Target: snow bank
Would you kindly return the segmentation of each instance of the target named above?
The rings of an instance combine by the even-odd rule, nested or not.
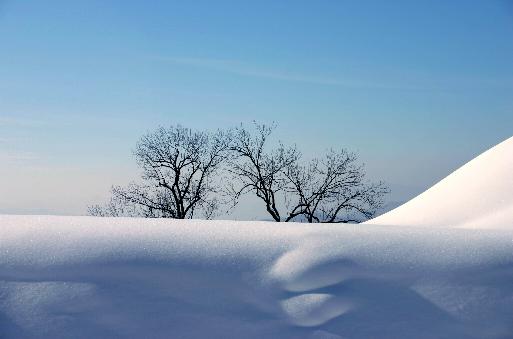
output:
[[[187,221],[74,217],[0,216],[0,338],[116,338],[374,338],[507,338],[513,334],[513,230],[476,230],[368,225],[318,225],[220,221]]]
[[[403,205],[383,215],[368,222],[369,224],[384,225],[439,226],[449,226],[467,228],[494,228],[498,227],[513,228],[513,136],[505,141],[485,152],[460,168],[425,192]]]

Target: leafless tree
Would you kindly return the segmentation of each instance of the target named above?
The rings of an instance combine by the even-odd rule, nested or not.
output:
[[[132,183],[125,187],[118,186],[112,187],[112,198],[105,206],[96,205],[89,207],[88,214],[100,216],[136,216],[158,218],[192,218],[200,211],[205,218],[212,218],[225,199],[225,186],[229,186],[230,194],[235,204],[243,194],[253,193],[263,202],[267,213],[276,221],[301,221],[327,223],[344,222],[359,222],[372,217],[382,207],[384,195],[389,191],[383,182],[371,183],[366,181],[364,167],[358,163],[357,154],[343,150],[339,152],[330,151],[321,159],[315,159],[306,164],[300,162],[300,154],[295,147],[286,147],[281,143],[269,150],[268,139],[276,126],[260,125],[255,123],[253,128],[240,127],[224,132],[198,132],[179,126],[158,129],[143,136],[137,144],[134,154],[142,171],[141,183]],[[224,169],[232,174],[234,180],[227,180]]]
[[[360,222],[370,218],[383,206],[383,196],[390,191],[383,182],[373,183],[366,182],[364,167],[357,162],[357,155],[346,150],[335,152],[331,149],[322,160],[314,159],[307,166],[296,163],[291,164],[284,170],[289,183],[287,190],[293,203],[290,215],[295,217],[301,216],[309,222],[335,223]]]
[[[126,187],[115,186],[112,190],[112,199],[105,207],[93,206],[89,208],[89,213],[93,215],[130,216],[173,218],[179,219],[192,218],[199,209],[205,218],[212,218],[219,205],[220,180],[215,178],[228,154],[230,138],[226,132],[218,131],[213,133],[193,131],[178,125],[167,128],[161,127],[154,131],[143,136],[137,144],[134,154],[142,171],[142,178],[143,184],[132,183]]]
[[[276,221],[300,221],[330,223],[341,222],[359,222],[372,217],[383,205],[383,197],[389,190],[383,182],[372,183],[366,182],[364,167],[358,163],[356,154],[343,150],[339,152],[329,151],[323,159],[315,159],[305,165],[300,164],[300,154],[295,147],[286,147],[281,143],[273,150],[268,150],[267,142],[275,126],[270,126],[255,124],[255,129],[249,129],[241,126],[234,131],[234,139],[230,148],[234,154],[230,162],[229,170],[240,183],[231,190],[236,202],[243,193],[253,193],[264,202],[267,213]]]
[[[260,125],[255,123],[254,130],[250,131],[242,125],[234,130],[232,144],[230,148],[233,153],[233,157],[230,162],[230,171],[239,182],[240,185],[236,187],[231,187],[236,201],[244,193],[252,192],[264,202],[266,210],[275,221],[283,221],[278,206],[278,194],[283,193],[288,184],[287,179],[283,174],[284,170],[299,159],[299,153],[295,147],[286,147],[280,143],[275,150],[269,151],[266,148],[266,143],[275,126]]]

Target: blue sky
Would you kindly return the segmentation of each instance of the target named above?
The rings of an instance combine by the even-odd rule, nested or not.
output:
[[[0,213],[31,213],[83,214],[87,205],[106,198],[111,184],[127,182],[137,174],[130,151],[141,134],[158,126],[177,123],[201,129],[231,126],[254,120],[279,123],[275,136],[286,142],[296,142],[307,157],[331,147],[346,147],[359,152],[368,169],[370,177],[387,181],[393,190],[390,200],[401,201],[412,197],[486,149],[513,135],[513,3],[505,1],[146,1],[0,1]]]

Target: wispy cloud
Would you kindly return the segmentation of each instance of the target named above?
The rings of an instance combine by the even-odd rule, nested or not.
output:
[[[0,150],[0,162],[5,165],[22,165],[33,164],[37,162],[41,159],[39,156],[34,153],[21,151],[19,152],[6,151]]]
[[[19,117],[7,115],[0,115],[0,127],[41,127],[47,125],[47,123],[46,122],[42,120],[25,117]]]
[[[27,149],[27,143],[30,147],[30,142],[29,131],[24,131],[21,133],[11,133],[11,131],[16,131],[25,130],[27,127],[38,126],[43,123],[38,121],[29,119],[20,119],[13,117],[0,116],[0,162],[1,166],[13,165],[16,166],[20,165],[24,166],[37,164],[42,159],[39,155]]]
[[[457,75],[441,74],[419,70],[400,70],[396,73],[370,79],[368,75],[360,77],[354,74],[336,77],[330,77],[311,75],[263,67],[238,60],[228,59],[182,57],[171,57],[159,56],[150,59],[173,64],[200,68],[250,77],[309,84],[331,86],[337,86],[355,89],[373,89],[411,91],[448,91],[486,88],[509,89],[513,85],[510,79],[498,78],[487,79],[482,77],[463,78]]]
[[[297,82],[321,85],[340,86],[354,88],[381,88],[385,89],[401,88],[390,84],[382,84],[374,82],[369,82],[353,79],[340,79],[318,76],[300,74],[271,69],[260,67],[236,60],[226,59],[198,58],[159,57],[156,57],[155,60],[176,64],[198,67],[245,76],[293,82]]]

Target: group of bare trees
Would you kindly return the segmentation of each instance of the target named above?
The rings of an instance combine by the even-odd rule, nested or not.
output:
[[[196,131],[180,126],[162,127],[143,136],[137,144],[134,154],[142,173],[140,183],[130,183],[127,187],[116,186],[112,188],[112,196],[108,204],[91,206],[88,211],[91,216],[129,216],[184,219],[199,216],[208,219],[212,218],[224,207],[234,207],[243,195],[252,194],[259,198],[271,218],[276,221],[294,221],[327,223],[344,222],[359,222],[372,217],[383,206],[383,197],[389,190],[383,182],[371,183],[366,181],[363,165],[359,164],[356,154],[343,149],[339,151],[331,150],[323,157],[303,163],[301,153],[293,146],[286,146],[280,143],[275,147],[269,147],[269,138],[275,126],[254,124],[253,129],[242,126],[225,131],[219,130],[215,132]]]

